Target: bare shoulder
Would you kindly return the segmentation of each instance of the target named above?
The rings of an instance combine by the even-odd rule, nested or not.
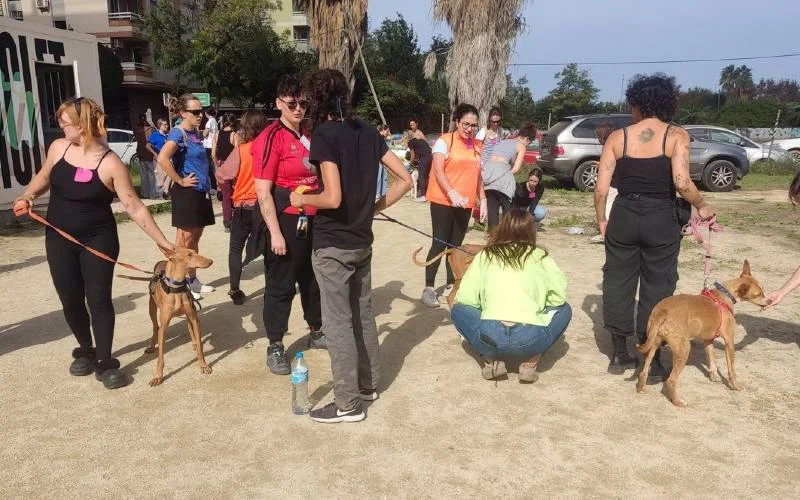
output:
[[[70,145],[70,141],[65,138],[60,138],[53,141],[50,146],[48,150],[48,157],[50,157],[54,160],[61,157]]]
[[[126,166],[122,162],[119,156],[113,151],[109,149],[107,154],[105,154],[105,157],[101,160],[100,165],[103,169],[107,169],[112,175],[116,177],[119,174],[129,175]]]
[[[671,124],[668,133],[668,139],[684,139],[688,140],[689,136],[688,132],[685,129],[678,125]]]

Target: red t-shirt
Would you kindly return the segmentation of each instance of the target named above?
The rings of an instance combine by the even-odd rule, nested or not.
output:
[[[269,180],[279,187],[294,191],[298,186],[305,185],[314,190],[319,188],[318,180],[314,166],[309,161],[309,150],[310,144],[305,138],[283,124],[280,120],[276,120],[261,132],[253,142],[251,150],[253,158],[253,174],[255,178]],[[310,216],[316,214],[316,207],[304,207],[304,212]],[[300,214],[299,210],[290,206],[283,211],[289,214]]]

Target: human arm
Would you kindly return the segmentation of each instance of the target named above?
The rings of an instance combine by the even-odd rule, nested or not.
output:
[[[401,199],[405,194],[411,190],[413,183],[410,175],[398,157],[388,149],[380,160],[387,169],[392,177],[392,181],[388,193],[376,202],[374,210],[377,213],[392,205]]]
[[[669,133],[674,139],[674,143],[671,160],[672,174],[675,187],[679,194],[687,201],[696,208],[699,217],[704,220],[709,219],[714,216],[714,212],[708,205],[692,180],[690,176],[690,141],[689,134],[682,127],[671,127]]]
[[[542,271],[544,278],[547,294],[545,300],[545,307],[559,306],[565,303],[567,299],[567,282],[566,277],[558,266],[553,258],[548,255],[542,258]]]
[[[158,155],[157,162],[166,175],[175,183],[183,187],[193,187],[199,182],[194,173],[190,173],[187,177],[180,177],[173,165],[171,159],[178,150],[178,143],[171,139],[168,139],[165,143]]]
[[[254,183],[261,213],[269,231],[271,243],[271,251],[277,255],[286,255],[286,244],[285,239],[282,234],[278,220],[274,199],[272,195],[273,181],[267,179],[255,178]]]
[[[481,175],[479,178],[477,189],[477,195],[479,202],[479,223],[485,223],[488,217],[488,202],[486,196],[484,184]]]
[[[799,287],[800,287],[800,267],[798,267],[794,273],[781,288],[767,294],[768,307],[773,307],[781,302],[784,297]]]
[[[293,207],[300,208],[307,205],[315,207],[319,209],[337,209],[340,205],[342,200],[341,179],[338,166],[337,164],[329,161],[322,161],[320,164],[320,172],[322,179],[322,183],[324,187],[322,192],[318,194],[302,194],[294,192],[290,193],[290,202]]]
[[[597,169],[597,179],[594,194],[594,200],[597,224],[601,234],[604,235],[608,221],[606,219],[606,204],[612,178],[616,165],[616,153],[613,145],[621,140],[622,131],[617,130],[610,135],[603,148]]]
[[[65,139],[58,139],[51,144],[42,167],[29,183],[21,195],[15,199],[13,206],[13,211],[16,216],[20,216],[27,213],[29,209],[33,207],[33,200],[48,190],[50,186],[50,176],[54,165],[64,154],[69,146],[69,141]]]
[[[117,155],[111,154],[103,162],[110,173],[113,189],[129,216],[162,250],[172,251],[175,247],[166,238],[154,220],[152,215],[135,192],[129,172]]]
[[[516,175],[520,171],[524,161],[524,157],[526,150],[525,146],[521,143],[518,143],[516,147],[516,154],[514,163],[511,170],[512,175]]]
[[[219,137],[219,134],[215,134],[214,139],[213,137],[212,144],[211,153],[212,161],[216,163],[218,159],[217,156],[217,145]]]

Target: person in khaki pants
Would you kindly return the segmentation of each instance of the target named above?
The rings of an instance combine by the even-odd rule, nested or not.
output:
[[[410,176],[397,156],[391,152],[375,127],[355,116],[349,101],[349,85],[340,71],[325,69],[312,73],[304,86],[309,100],[310,115],[315,124],[310,151],[310,162],[318,171],[322,191],[318,194],[291,192],[290,203],[295,207],[314,207],[318,209],[314,222],[312,263],[320,290],[323,328],[327,337],[334,381],[334,402],[311,412],[312,420],[325,423],[362,421],[366,416],[360,402],[377,400],[378,364],[378,334],[371,303],[372,222],[374,214],[401,199],[413,187]],[[387,195],[375,202],[379,160],[386,166],[393,179]]]

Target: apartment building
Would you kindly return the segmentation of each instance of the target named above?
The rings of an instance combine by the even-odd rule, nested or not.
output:
[[[155,116],[165,114],[162,95],[169,90],[175,80],[176,73],[159,68],[154,62],[152,53],[142,30],[142,17],[159,0],[0,0],[0,15],[16,19],[94,35],[98,38],[98,42],[112,48],[121,61],[123,73],[123,98],[118,102],[112,103],[115,109],[109,109],[109,119],[112,125],[119,127],[129,127],[136,121],[136,117],[150,108]],[[276,31],[294,42],[298,50],[308,50],[309,26],[307,16],[299,9],[296,0],[280,0],[280,9],[273,13]]]

